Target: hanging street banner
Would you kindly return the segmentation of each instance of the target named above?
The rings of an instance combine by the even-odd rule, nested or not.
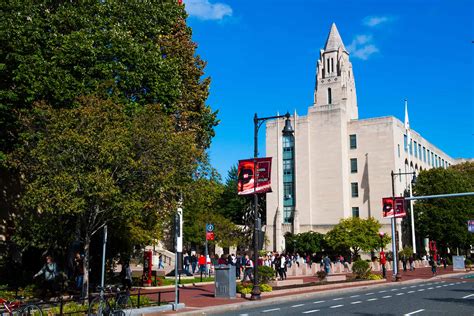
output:
[[[271,181],[270,177],[271,173],[271,157],[266,157],[264,158],[257,158],[257,170],[256,175],[257,181],[255,189],[254,186],[254,174],[255,176],[254,167],[254,159],[239,160],[238,171],[238,195],[247,195],[255,193],[253,192],[260,193],[271,192]]]
[[[382,199],[383,207],[383,217],[385,218],[389,218],[393,217],[397,218],[401,218],[406,216],[405,204],[405,200],[404,197],[397,197],[393,198],[391,197],[387,197]],[[395,212],[395,217],[394,215]]]
[[[470,233],[474,233],[474,220],[468,220],[468,230]]]
[[[214,240],[215,238],[215,236],[214,232],[206,232],[206,240]]]

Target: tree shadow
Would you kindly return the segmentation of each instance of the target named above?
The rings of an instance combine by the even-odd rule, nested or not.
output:
[[[427,300],[449,303],[466,305],[468,306],[472,306],[474,309],[474,299],[466,299],[448,298],[427,298]]]

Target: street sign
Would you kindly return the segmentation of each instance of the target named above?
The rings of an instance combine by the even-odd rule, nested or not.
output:
[[[209,232],[213,232],[214,228],[214,225],[212,224],[207,224],[206,227],[206,231]]]
[[[396,217],[397,218],[405,217],[406,216],[405,205],[405,198],[403,197],[397,197],[393,198],[391,197],[387,197],[382,199],[383,207],[383,217],[386,218]],[[395,217],[394,215],[395,212]]]
[[[468,230],[470,233],[474,233],[474,220],[468,220]]]
[[[206,232],[206,240],[214,240],[215,238],[214,232]]]

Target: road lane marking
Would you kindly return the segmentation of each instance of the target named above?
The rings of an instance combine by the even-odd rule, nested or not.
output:
[[[425,289],[420,289],[417,291],[422,292],[420,291],[425,291]]]
[[[318,309],[316,310],[311,310],[303,312],[303,314],[315,313],[316,312],[321,311]]]
[[[472,294],[462,297],[464,299],[469,297],[474,296],[474,294]]]
[[[404,290],[402,289],[407,289],[407,287],[403,287],[400,289]]]
[[[390,291],[397,291],[399,289],[393,289]]]
[[[273,309],[263,310],[262,313],[265,313],[274,311],[278,311],[281,309],[279,308],[275,308]]]
[[[336,298],[332,299],[335,301],[344,299],[341,297],[340,298]]]
[[[373,295],[375,293],[371,292],[369,293],[364,294],[366,295]]]
[[[455,284],[453,283],[448,284],[451,286]]]
[[[446,287],[449,285],[445,284],[441,286]]]
[[[466,283],[468,281],[462,281],[462,283]]]
[[[390,298],[393,296],[389,295],[385,295],[387,296],[383,296],[382,298]]]
[[[350,296],[350,298],[353,298],[361,296],[359,295],[354,295]]]
[[[416,291],[411,290],[413,291],[409,291],[406,293],[414,293]]]
[[[413,288],[417,286],[418,285],[412,285],[414,286],[410,286],[410,288]]]
[[[383,291],[379,291],[378,293],[384,293],[388,291],[385,290],[381,290]]]
[[[441,288],[443,286],[439,285],[437,286],[435,287],[437,288]]]
[[[374,301],[379,299],[377,298],[372,298],[370,299],[366,300],[368,301]]]
[[[345,306],[341,304],[342,305],[338,305],[330,306],[330,308],[337,308]]]
[[[239,316],[249,316],[249,314],[239,314]]]
[[[304,305],[306,304],[298,304],[290,306],[294,308],[295,307],[305,306]]]
[[[351,302],[351,304],[358,304],[363,302],[361,301],[353,301],[355,302]]]
[[[412,315],[423,311],[424,311],[424,309],[419,309],[421,310],[414,311],[403,315],[406,316]]]
[[[323,300],[321,301],[316,301],[312,303],[314,304],[324,303],[326,301]]]
[[[397,293],[396,295],[398,296],[403,295],[405,294],[403,293]]]
[[[430,290],[434,289],[434,287],[429,287],[428,290]]]

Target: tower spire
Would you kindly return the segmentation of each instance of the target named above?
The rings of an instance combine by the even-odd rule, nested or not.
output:
[[[343,51],[347,52],[337,28],[335,23],[332,23],[331,29],[327,39],[326,42],[324,50],[325,52],[336,51],[341,47]]]

